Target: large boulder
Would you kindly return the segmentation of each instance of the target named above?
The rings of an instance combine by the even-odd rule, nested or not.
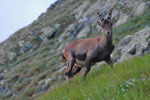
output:
[[[144,2],[140,4],[137,8],[135,12],[135,15],[138,16],[142,14],[145,10],[146,8],[146,4]]]
[[[128,44],[131,40],[132,39],[132,35],[128,35],[126,36],[120,41],[119,46],[124,46]]]
[[[134,56],[140,56],[145,54],[146,53],[150,52],[150,27],[147,27],[135,33],[135,36],[134,34],[131,40],[127,45],[125,42],[126,45],[123,44],[123,46],[119,46],[119,47],[115,49],[112,55],[114,56],[112,57],[117,57],[120,59],[117,61],[121,62],[128,59],[132,58]],[[123,40],[125,39],[121,40],[121,41],[125,41]]]
[[[127,21],[128,17],[127,15],[124,15],[120,16],[120,17],[115,26],[118,26],[125,23]]]

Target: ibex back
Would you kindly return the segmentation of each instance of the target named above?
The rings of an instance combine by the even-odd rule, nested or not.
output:
[[[95,38],[91,38],[76,40],[68,44],[65,48],[63,54],[63,58],[67,63],[67,69],[65,75],[67,76],[68,80],[69,82],[71,78],[81,70],[82,66],[85,66],[84,79],[86,79],[86,77],[91,68],[91,66],[95,64],[96,62],[105,61],[112,66],[112,61],[110,56],[112,52],[115,47],[113,44],[113,34],[112,27],[113,25],[111,17],[112,15],[112,9],[110,9],[108,16],[106,19],[102,18],[102,16],[98,13],[97,12],[98,17],[99,15],[100,21],[98,21],[98,24],[102,27],[103,35]]]

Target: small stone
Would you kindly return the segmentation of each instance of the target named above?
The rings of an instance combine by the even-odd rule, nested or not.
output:
[[[43,84],[41,91],[43,92],[47,91],[48,87],[49,89],[49,84],[45,84],[44,86]]]

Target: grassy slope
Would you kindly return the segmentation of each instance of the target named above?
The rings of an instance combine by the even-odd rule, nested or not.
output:
[[[80,75],[73,79],[72,83],[66,83],[63,85],[54,90],[43,95],[40,99],[41,100],[150,100],[150,61],[150,55],[148,55],[144,57],[136,57],[132,60],[126,61],[122,63],[114,65],[114,68],[112,69],[108,66],[100,68],[99,70],[94,69],[89,73],[86,81],[83,81],[82,75]]]

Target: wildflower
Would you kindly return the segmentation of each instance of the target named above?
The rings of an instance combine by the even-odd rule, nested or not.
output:
[[[123,93],[124,91],[126,90],[122,88]]]
[[[135,82],[135,80],[136,79],[132,78],[132,81]]]

